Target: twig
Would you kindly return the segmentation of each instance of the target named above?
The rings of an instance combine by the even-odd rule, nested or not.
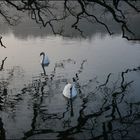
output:
[[[4,60],[2,60],[2,63],[0,67],[0,71],[3,69],[4,63],[7,58],[6,56]]]
[[[7,48],[5,47],[7,46],[3,45],[2,40],[2,35],[0,38],[0,43],[2,47]]]

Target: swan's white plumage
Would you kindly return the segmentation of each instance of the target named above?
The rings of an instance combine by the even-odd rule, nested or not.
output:
[[[48,56],[46,54],[43,62],[44,65],[48,65],[50,63],[49,60]]]
[[[70,99],[70,98],[74,98],[77,94],[77,91],[74,84],[73,85],[69,83],[66,85],[65,86],[63,91],[63,95],[66,97]]]

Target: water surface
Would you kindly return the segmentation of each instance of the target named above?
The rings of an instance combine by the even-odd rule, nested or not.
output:
[[[7,48],[0,48],[0,60],[4,62],[3,68],[0,72],[0,86],[1,90],[0,107],[0,116],[2,125],[1,130],[7,139],[22,139],[20,138],[30,139],[71,138],[80,139],[81,137],[86,139],[91,138],[106,138],[115,139],[139,137],[139,105],[140,97],[139,93],[140,89],[139,83],[140,79],[140,61],[140,47],[139,43],[130,42],[121,38],[121,36],[117,36],[111,37],[107,35],[103,37],[99,34],[89,39],[81,39],[77,38],[73,39],[57,36],[35,37],[32,36],[25,39],[21,39],[14,36],[13,33],[3,34]],[[78,96],[72,101],[68,100],[62,96],[63,89],[67,82],[72,82],[72,78],[77,76],[78,76],[77,83]],[[46,52],[50,60],[50,64],[44,71],[40,63],[40,52]]]

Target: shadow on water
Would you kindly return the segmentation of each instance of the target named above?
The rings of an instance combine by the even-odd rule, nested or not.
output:
[[[77,139],[82,137],[88,139],[130,139],[139,137],[139,120],[140,112],[139,108],[140,102],[128,98],[130,94],[134,94],[131,90],[134,81],[130,81],[126,78],[129,74],[133,74],[140,71],[140,67],[125,70],[119,74],[117,80],[113,78],[113,74],[109,73],[106,78],[104,83],[100,83],[97,78],[87,81],[87,83],[82,84],[80,80],[81,76],[80,74],[84,71],[84,64],[88,61],[86,60],[82,61],[78,71],[75,74],[74,78],[76,82],[76,87],[78,91],[78,95],[75,99],[69,100],[65,99],[62,95],[63,88],[66,83],[68,79],[63,76],[61,78],[56,75],[58,69],[64,68],[67,63],[71,63],[76,64],[77,63],[70,59],[55,64],[52,73],[48,74],[45,73],[33,78],[32,83],[25,86],[20,92],[15,95],[10,95],[14,98],[6,97],[9,96],[8,84],[9,80],[13,75],[12,73],[15,69],[11,70],[9,78],[7,81],[0,81],[0,111],[5,112],[9,108],[14,111],[19,103],[24,100],[24,96],[30,96],[28,104],[27,102],[27,108],[29,105],[32,112],[32,118],[30,124],[31,127],[24,131],[22,139],[32,139],[36,138],[40,139],[44,138],[53,139]],[[0,138],[5,139],[6,135],[6,129],[3,124],[4,124],[2,116],[0,116]],[[5,88],[2,87],[5,85]]]
[[[5,140],[5,128],[4,130],[2,119],[0,117],[0,138],[1,140]]]

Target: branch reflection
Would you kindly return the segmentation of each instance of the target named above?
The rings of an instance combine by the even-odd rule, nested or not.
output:
[[[128,82],[125,80],[124,75],[129,73],[132,72],[139,71],[140,69],[139,67],[133,69],[129,69],[121,73],[119,80],[120,81],[115,81],[113,87],[111,88],[108,86],[111,79],[111,74],[108,75],[106,80],[104,84],[98,84],[98,87],[95,88],[94,92],[89,92],[88,96],[81,98],[73,100],[74,101],[70,100],[66,103],[67,105],[64,112],[58,113],[48,113],[47,109],[41,107],[43,100],[36,106],[40,106],[38,109],[38,116],[39,114],[38,120],[41,116],[43,123],[48,124],[48,122],[52,122],[51,127],[53,128],[47,128],[41,129],[36,126],[36,129],[32,129],[32,133],[25,133],[25,139],[29,137],[31,137],[38,134],[55,134],[60,138],[67,138],[76,137],[82,133],[83,133],[87,136],[88,134],[90,138],[99,139],[99,138],[108,139],[123,139],[124,137],[130,139],[131,137],[131,132],[130,134],[128,127],[128,123],[132,129],[135,124],[136,128],[138,124],[138,127],[140,123],[136,124],[139,114],[137,107],[139,106],[139,102],[131,103],[129,104],[127,100],[125,99],[128,92],[129,86],[132,85],[132,81]],[[102,94],[102,97],[100,97],[100,103],[94,99],[96,103],[96,111],[94,110],[95,106],[94,105],[93,98],[99,98],[97,94]],[[53,122],[57,123],[59,126],[59,122],[62,122],[64,124],[62,128],[62,124],[59,130],[54,123]],[[77,104],[76,101],[77,100],[81,102],[80,107],[76,106],[76,109],[74,106]],[[121,106],[124,106],[128,109],[125,111],[123,111]],[[37,116],[37,113],[34,113],[34,117]],[[41,119],[36,122],[41,123]],[[90,106],[94,106],[93,107],[90,111]],[[100,118],[104,118],[103,119],[100,123]],[[134,112],[136,108],[137,112]],[[33,121],[35,124],[36,120],[35,122],[33,118]],[[81,91],[84,92],[83,88]],[[80,77],[76,78],[80,79]],[[70,113],[69,117],[68,113]],[[129,118],[133,118],[132,120]],[[75,122],[73,125],[73,121]],[[117,125],[119,126],[121,127],[117,127]],[[81,87],[82,89],[82,86],[78,86]],[[133,107],[133,112],[132,110]],[[78,112],[78,117],[77,115]]]
[[[66,100],[62,95],[63,88],[68,79],[63,75],[62,77],[58,76],[57,78],[57,70],[62,69],[69,63],[77,64],[73,60],[69,61],[64,59],[62,62],[58,63],[54,66],[54,70],[46,75],[41,75],[41,74],[37,77],[33,77],[32,83],[22,88],[20,92],[15,95],[16,96],[12,95],[13,99],[9,97],[10,92],[6,87],[0,91],[0,102],[1,112],[4,112],[8,109],[7,106],[9,104],[14,105],[9,107],[16,110],[19,104],[22,109],[22,102],[27,95],[28,97],[28,101],[26,105],[32,112],[32,118],[30,124],[31,127],[27,130],[23,132],[24,134],[23,139],[27,139],[29,138],[34,139],[35,137],[40,139],[47,136],[48,138],[63,139],[69,138],[74,139],[81,138],[81,134],[84,138],[95,139],[130,139],[139,137],[138,135],[139,127],[139,105],[140,105],[139,101],[131,100],[130,94],[133,94],[132,90],[134,81],[127,79],[128,76],[137,72],[140,73],[140,67],[135,68],[126,70],[120,73],[116,80],[113,74],[109,73],[101,84],[97,79],[97,78],[89,80],[87,83],[82,84],[81,80],[81,76],[85,67],[84,63],[87,62],[84,60],[82,61],[77,71],[75,71],[74,77],[78,91],[78,95],[75,99],[71,100]],[[1,124],[1,137],[5,137],[5,128]],[[9,115],[16,115],[14,117],[16,120],[17,115],[15,110]],[[12,78],[12,74],[16,69],[10,71]],[[7,87],[9,81],[11,81],[7,79]],[[2,118],[0,123],[3,124]],[[2,81],[0,84],[2,88]],[[12,100],[15,98],[17,100]],[[5,99],[5,102],[2,101]],[[62,63],[62,65],[58,65]]]
[[[55,1],[45,1],[47,0],[39,1],[35,0],[19,1],[14,1],[6,0],[4,3],[2,0],[0,7],[1,7],[0,14],[10,25],[14,25],[20,21],[22,15],[27,14],[33,20],[42,27],[47,27],[47,32],[51,32],[56,35],[71,36],[78,36],[79,34],[84,37],[89,36],[94,33],[96,28],[102,32],[106,32],[105,31],[111,35],[119,32],[122,36],[128,40],[140,40],[137,23],[137,19],[139,19],[139,11],[140,13],[139,4],[139,0],[132,1],[128,0],[123,0],[125,1],[119,0],[108,1],[100,0],[82,0],[74,1],[66,0],[57,2]],[[133,24],[132,20],[136,20],[135,25]],[[11,10],[15,11],[12,14]]]

